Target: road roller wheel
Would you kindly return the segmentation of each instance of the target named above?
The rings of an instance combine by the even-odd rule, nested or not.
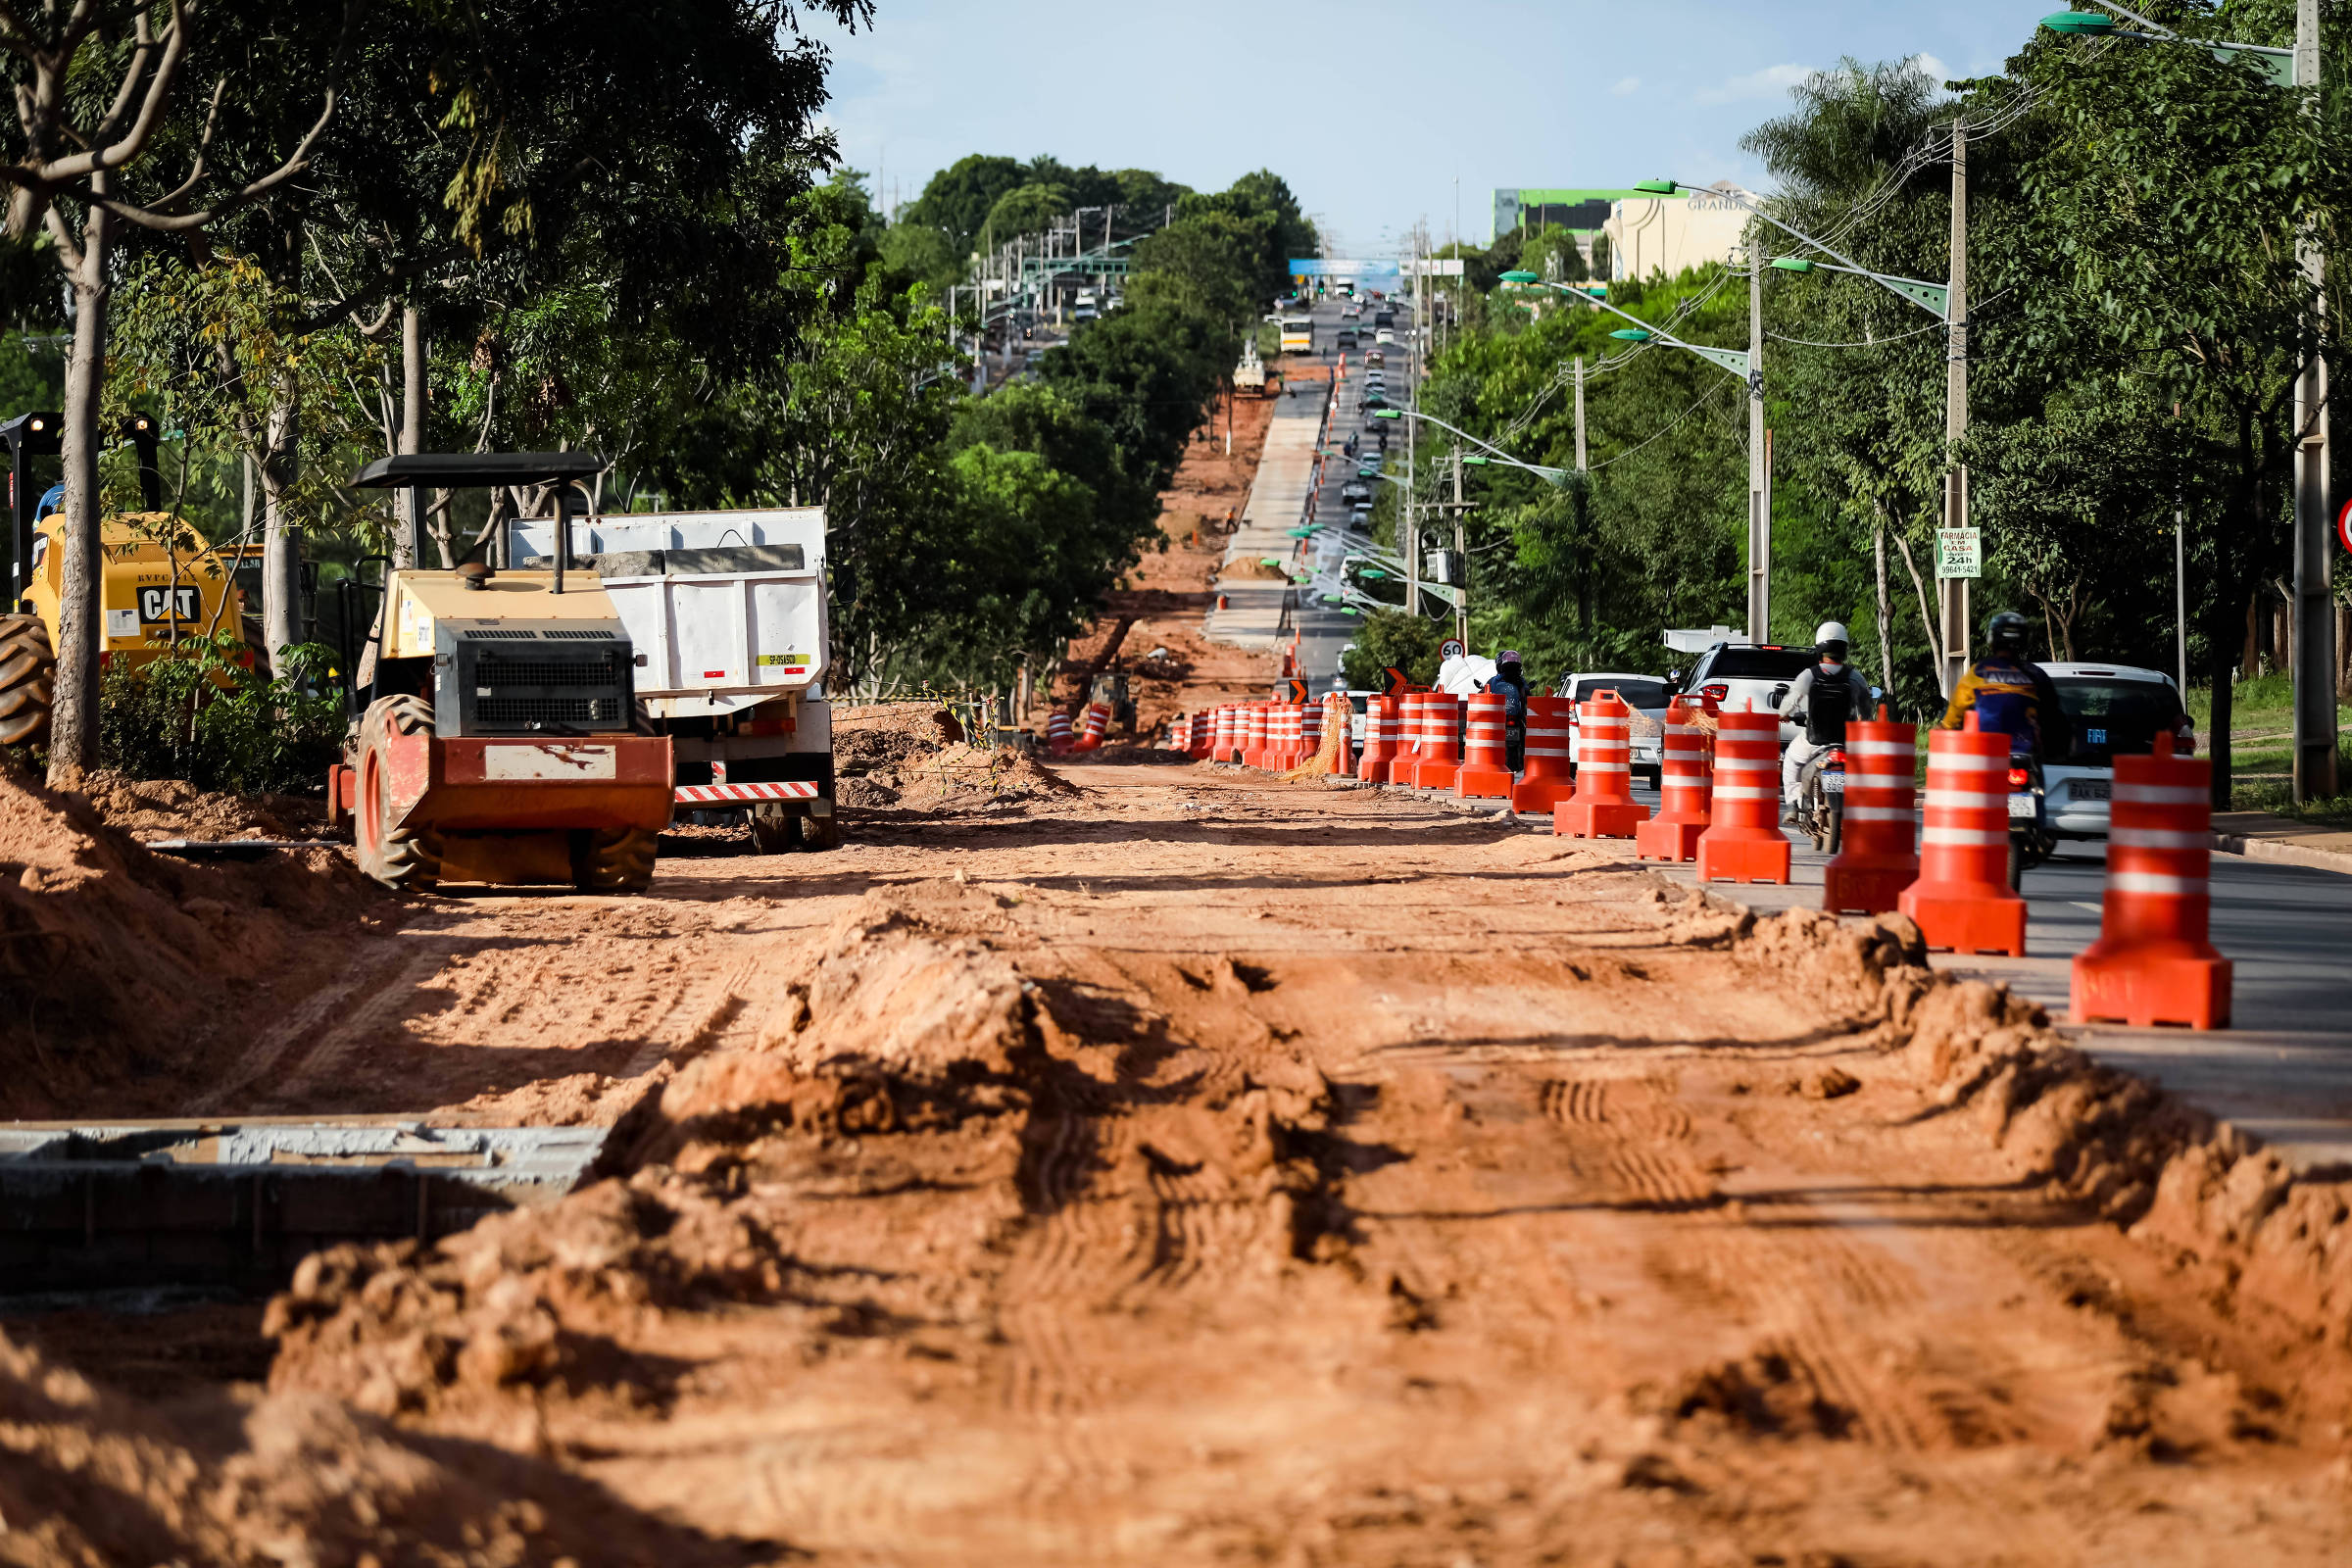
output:
[[[54,691],[55,658],[48,631],[36,614],[0,615],[0,745],[30,745],[44,743],[48,737]]]
[[[384,752],[392,736],[430,732],[433,725],[432,707],[420,698],[401,695],[372,703],[362,720],[357,771],[354,824],[356,858],[363,873],[397,892],[432,892],[442,868],[438,845],[429,831],[389,826],[389,788]]]

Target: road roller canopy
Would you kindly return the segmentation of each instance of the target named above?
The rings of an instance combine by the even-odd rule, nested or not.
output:
[[[407,454],[375,459],[363,467],[353,482],[356,487],[397,489],[415,487],[457,489],[534,484],[592,478],[609,466],[605,459],[591,451],[525,453]]]

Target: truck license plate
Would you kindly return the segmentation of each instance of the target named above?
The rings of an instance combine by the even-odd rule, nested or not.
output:
[[[2034,819],[2037,814],[2034,801],[2031,794],[2012,794],[2009,799],[2008,813],[2012,819]]]

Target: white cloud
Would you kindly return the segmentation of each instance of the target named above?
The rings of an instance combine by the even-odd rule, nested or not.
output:
[[[1629,96],[1638,90],[1641,85],[1641,77],[1629,75],[1619,80],[1609,89],[1612,96],[1621,97]]]
[[[1932,53],[1923,52],[1914,57],[1914,62],[1920,71],[1939,85],[1954,74],[1945,63]]]
[[[1779,97],[1813,74],[1813,68],[1794,64],[1782,64],[1729,79],[1717,87],[1702,89],[1694,96],[1699,104],[1724,104],[1741,100]]]

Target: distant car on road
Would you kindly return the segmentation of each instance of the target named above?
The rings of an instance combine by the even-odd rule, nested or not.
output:
[[[1371,498],[1371,487],[1359,479],[1350,481],[1343,485],[1340,493],[1343,503],[1352,506],[1360,502],[1368,502]]]
[[[1368,457],[1359,461],[1357,471],[1357,479],[1372,479],[1382,475],[1383,466],[1380,460],[1374,457]]]
[[[2172,734],[2178,753],[2193,746],[2193,728],[2173,679],[2161,671],[2137,666],[2082,662],[2044,662],[2040,667],[2050,676],[2067,721],[2066,755],[2043,757],[2046,823],[2054,836],[2063,839],[2096,839],[2108,836],[2115,756],[2149,755],[2159,734]]]
[[[1395,332],[1386,328],[1382,328],[1375,333],[1376,342],[1381,345],[1393,345],[1396,340]]]
[[[1396,314],[1393,308],[1383,305],[1375,310],[1373,317],[1373,324],[1377,327],[1387,327],[1395,325]]]
[[[1360,401],[1360,407],[1368,411],[1385,410],[1391,406],[1384,392],[1374,389],[1366,392]]]

